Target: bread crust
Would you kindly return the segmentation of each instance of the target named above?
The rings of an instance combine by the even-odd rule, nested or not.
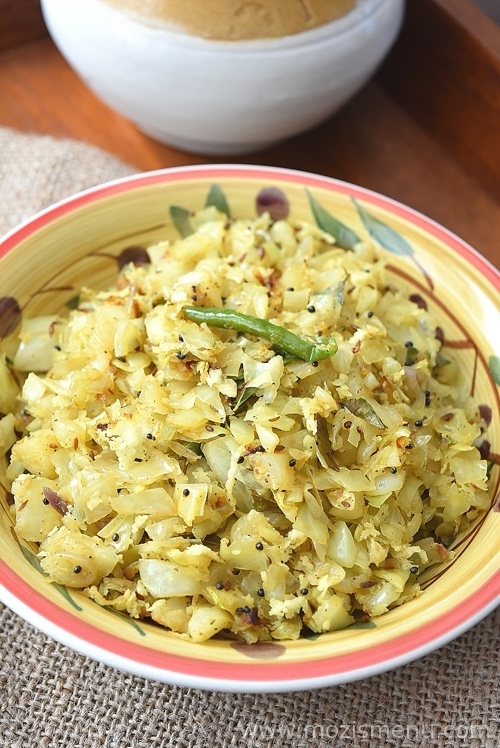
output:
[[[108,4],[125,11],[132,13],[144,21],[204,38],[217,40],[244,40],[262,38],[274,38],[298,33],[327,23],[345,14],[355,6],[357,0],[103,0]]]

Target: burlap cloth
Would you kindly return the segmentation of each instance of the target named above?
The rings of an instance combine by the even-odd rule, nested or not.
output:
[[[500,608],[446,647],[413,663],[370,679],[321,690],[290,694],[262,695],[232,695],[172,687],[123,673],[79,655],[42,634],[0,604],[0,747],[14,748],[135,748],[251,746],[257,748],[272,746],[355,748],[423,746],[462,746],[469,748],[497,748],[500,744],[500,708],[498,690],[500,675]],[[81,143],[20,134],[0,128],[0,233],[39,209],[72,192],[129,173],[134,170],[101,151]]]

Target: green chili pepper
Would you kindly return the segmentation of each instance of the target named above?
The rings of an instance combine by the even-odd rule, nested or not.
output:
[[[285,352],[305,361],[313,362],[329,358],[336,353],[338,347],[335,341],[330,339],[324,342],[319,342],[306,339],[299,336],[282,327],[260,318],[240,313],[232,309],[218,308],[185,307],[183,311],[187,318],[198,323],[204,322],[210,327],[216,327],[243,332],[266,339]]]

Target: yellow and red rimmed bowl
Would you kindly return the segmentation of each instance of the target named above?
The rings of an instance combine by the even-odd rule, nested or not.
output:
[[[343,223],[363,239],[371,234],[387,257],[392,280],[403,284],[438,316],[448,345],[470,383],[470,390],[478,400],[491,408],[492,418],[488,436],[491,460],[500,452],[500,273],[465,242],[428,218],[392,200],[359,187],[317,175],[269,167],[212,165],[175,168],[142,174],[96,187],[63,201],[27,221],[0,241],[0,327],[3,335],[0,350],[9,352],[19,311],[30,316],[62,309],[83,284],[98,287],[115,278],[120,252],[133,245],[146,245],[177,233],[168,215],[172,204],[191,209],[201,209],[213,184],[221,187],[234,217],[255,216],[257,195],[262,188],[275,187],[284,193],[290,205],[290,218],[314,220],[312,205]],[[16,538],[8,502],[4,464],[0,471],[0,600],[40,630],[77,651],[125,671],[172,684],[223,691],[246,692],[291,691],[333,685],[377,674],[427,654],[476,624],[500,603],[500,555],[499,466],[492,468],[490,484],[491,508],[465,537],[458,540],[455,561],[444,570],[436,570],[425,580],[423,595],[367,624],[357,624],[344,630],[292,642],[261,643],[251,646],[216,639],[202,644],[186,642],[155,625],[132,620],[105,610],[79,593],[49,584],[39,569],[32,549]]]

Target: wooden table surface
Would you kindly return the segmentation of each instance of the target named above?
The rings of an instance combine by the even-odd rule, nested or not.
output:
[[[224,161],[282,166],[325,174],[368,187],[412,206],[456,232],[500,268],[500,28],[469,0],[408,0],[406,22],[397,44],[376,76],[338,113],[318,128],[265,151]],[[20,0],[15,4],[0,0],[0,124],[20,131],[75,138],[104,149],[141,171],[182,164],[215,163],[221,159],[190,154],[162,145],[140,133],[131,123],[105,106],[84,85],[59,54],[45,29],[36,0]]]

